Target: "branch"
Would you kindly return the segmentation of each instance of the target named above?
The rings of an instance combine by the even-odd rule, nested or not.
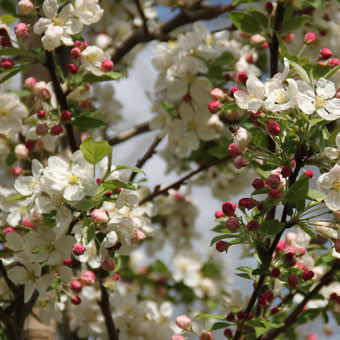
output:
[[[330,270],[323,276],[319,282],[310,293],[306,295],[304,299],[300,302],[291,314],[290,313],[284,322],[285,325],[275,329],[266,334],[261,335],[257,340],[272,340],[276,338],[280,334],[284,332],[292,325],[296,322],[299,315],[304,309],[307,303],[320,291],[322,287],[328,285],[332,282],[334,274],[340,269],[340,261],[335,260]]]
[[[114,145],[118,144],[127,140],[142,133],[151,131],[149,127],[149,122],[144,122],[134,127],[127,129],[129,130],[124,131],[113,137],[108,140],[109,145],[113,146]]]
[[[1,274],[5,281],[7,285],[14,295],[14,297],[17,293],[17,289],[13,282],[9,279],[5,268],[2,261],[0,261],[0,270]]]
[[[220,159],[218,159],[211,163],[207,164],[203,164],[198,167],[198,168],[192,171],[180,179],[161,190],[157,190],[152,193],[148,196],[143,199],[139,202],[139,206],[153,199],[158,196],[166,193],[171,189],[180,187],[186,180],[190,178],[196,174],[205,170],[212,166],[214,166],[224,162],[230,158],[228,155],[227,157]]]
[[[101,298],[98,302],[105,320],[105,323],[107,331],[108,339],[111,340],[119,340],[119,334],[117,329],[116,328],[112,317],[110,304],[109,300],[109,296],[106,289],[103,285],[103,279],[105,276],[104,270],[100,270],[100,280],[101,278],[100,284]]]
[[[235,6],[230,4],[226,5],[210,6],[201,4],[198,9],[182,9],[179,14],[178,14],[168,21],[164,23],[158,28],[148,32],[148,35],[145,34],[145,28],[139,28],[122,43],[113,54],[111,59],[116,63],[117,63],[131,50],[139,43],[145,43],[154,40],[169,40],[168,34],[175,29],[181,26],[200,20],[206,20],[213,19],[224,13],[231,11]]]
[[[55,93],[59,104],[62,110],[68,110],[68,106],[67,102],[66,97],[62,89],[57,75],[52,52],[48,51],[44,51],[46,52],[46,65],[50,75]],[[74,152],[78,150],[77,142],[76,141],[75,136],[72,125],[70,123],[66,123],[65,126],[66,132],[68,139],[70,148],[72,152]]]
[[[149,158],[151,158],[154,153],[156,148],[161,141],[163,139],[157,136],[146,152],[143,156],[143,157],[137,160],[136,167],[138,168],[142,168]],[[132,182],[136,176],[137,174],[137,172],[132,172],[130,176],[129,181]]]
[[[137,10],[140,16],[143,23],[144,34],[146,38],[147,37],[149,36],[149,32],[147,22],[147,17],[146,19],[145,14],[139,0],[134,0],[134,2],[137,8]]]

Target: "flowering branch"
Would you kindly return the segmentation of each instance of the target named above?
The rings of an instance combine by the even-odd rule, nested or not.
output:
[[[98,302],[104,317],[108,336],[110,340],[119,340],[119,333],[115,326],[112,316],[111,311],[109,299],[109,296],[106,289],[103,284],[103,280],[105,276],[104,270],[100,270],[100,284],[101,298]]]
[[[331,268],[321,279],[317,285],[313,288],[311,292],[307,294],[304,298],[297,306],[292,313],[288,315],[284,322],[285,325],[275,329],[266,334],[261,335],[257,340],[271,340],[276,338],[277,336],[285,331],[292,325],[296,322],[299,315],[303,310],[307,303],[320,291],[322,287],[328,285],[332,282],[334,275],[336,271],[340,270],[340,262],[337,260],[335,260]]]
[[[136,166],[138,168],[142,168],[145,163],[146,163],[148,159],[152,157],[152,156],[155,152],[155,149],[161,141],[163,139],[157,136],[144,155],[137,161]],[[137,172],[132,172],[130,176],[129,181],[132,182],[136,176],[137,174]]]
[[[67,101],[62,89],[58,78],[55,70],[55,66],[52,52],[46,51],[46,65],[50,75],[55,93],[59,104],[62,110],[68,110],[68,106]],[[72,125],[70,123],[66,123],[65,126],[70,148],[72,152],[75,152],[78,148],[75,136]]]
[[[137,10],[142,20],[143,24],[144,33],[147,38],[149,34],[149,32],[147,22],[147,20],[144,12],[139,0],[134,0],[134,2],[137,8]]]
[[[149,124],[149,122],[145,122],[128,129],[109,139],[108,141],[111,146],[118,144],[127,140],[142,133],[150,131]]]
[[[200,4],[198,4],[199,7],[196,6],[190,9],[186,9],[182,8],[179,14],[178,14],[170,20],[162,24],[158,29],[150,31],[148,35],[145,34],[145,27],[138,29],[118,47],[112,56],[112,60],[116,63],[120,61],[123,57],[139,43],[145,43],[154,40],[168,40],[168,34],[175,29],[186,24],[192,23],[199,20],[207,20],[216,18],[220,15],[233,10],[235,6],[230,4],[226,5],[211,6]]]
[[[220,164],[231,158],[228,156],[221,159],[217,159],[217,160],[211,163],[207,164],[203,164],[201,165],[197,168],[175,182],[169,185],[163,189],[161,190],[156,190],[148,196],[143,199],[139,202],[139,206],[151,200],[160,195],[164,194],[168,192],[168,190],[175,188],[179,188],[185,181],[198,173],[203,171],[211,167]]]

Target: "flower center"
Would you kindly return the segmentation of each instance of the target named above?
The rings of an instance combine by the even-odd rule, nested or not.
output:
[[[250,99],[253,99],[257,97],[256,94],[249,94]]]
[[[288,100],[288,98],[285,90],[283,89],[276,91],[276,92],[274,96],[274,101],[278,104],[283,104],[287,102]]]
[[[90,62],[90,63],[94,63],[98,61],[98,54],[96,53],[92,53],[88,55],[87,58]]]
[[[65,200],[62,195],[53,195],[51,199],[53,203],[56,208],[59,208],[65,204]]]
[[[55,18],[53,21],[54,25],[57,26],[63,26],[67,23],[66,22],[64,19],[59,18]]]
[[[1,108],[0,111],[0,116],[5,117],[5,118],[9,115],[9,111],[5,108]]]
[[[337,180],[333,182],[332,189],[338,191],[340,191],[340,180]]]
[[[316,96],[315,105],[316,108],[318,109],[322,109],[324,107],[326,100],[326,98],[324,96],[320,95],[318,96]]]
[[[78,183],[78,177],[72,174],[73,175],[68,176],[68,180],[69,184],[74,185]]]

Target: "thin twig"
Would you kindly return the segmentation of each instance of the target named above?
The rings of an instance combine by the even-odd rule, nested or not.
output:
[[[147,161],[151,158],[154,153],[156,148],[161,141],[163,139],[157,136],[146,152],[136,163],[136,167],[138,168],[142,168]],[[136,176],[137,174],[137,172],[132,172],[130,176],[129,181],[132,182]]]
[[[98,302],[105,320],[105,323],[107,331],[108,339],[111,340],[119,340],[119,334],[117,329],[116,328],[112,317],[110,304],[109,300],[109,296],[106,289],[103,285],[103,280],[106,274],[103,270],[100,270],[100,284],[101,298]]]
[[[226,161],[231,158],[228,155],[227,157],[220,159],[218,159],[211,163],[205,164],[200,165],[198,168],[192,171],[186,175],[175,182],[169,185],[163,189],[161,190],[157,190],[152,193],[148,196],[143,199],[139,202],[139,206],[151,200],[160,195],[164,194],[168,192],[168,190],[175,188],[179,188],[185,181],[198,173],[203,171],[213,166],[217,165]]]
[[[50,75],[55,93],[59,104],[62,110],[68,110],[68,106],[67,102],[66,97],[62,89],[57,75],[53,57],[53,53],[49,51],[45,51],[46,53],[46,65]],[[66,123],[65,125],[66,133],[68,138],[69,144],[69,146],[72,152],[74,152],[78,150],[78,148],[75,136],[72,125],[70,123]]]
[[[113,137],[109,138],[108,143],[112,146],[120,143],[140,134],[151,131],[149,127],[149,122],[144,122],[134,127],[127,129],[129,130],[124,131]]]
[[[169,40],[169,33],[179,27],[199,20],[208,20],[213,19],[235,8],[232,4],[212,6],[199,4],[200,8],[182,9],[179,14],[178,14],[168,21],[164,23],[159,27],[153,30],[149,30],[148,35],[144,35],[144,27],[137,29],[117,48],[112,56],[112,60],[117,63],[130,51],[139,43],[145,43],[154,40],[166,41]]]
[[[134,2],[137,8],[137,10],[140,16],[143,23],[143,27],[145,36],[148,37],[149,33],[147,21],[147,19],[145,15],[144,11],[139,0],[134,0]]]

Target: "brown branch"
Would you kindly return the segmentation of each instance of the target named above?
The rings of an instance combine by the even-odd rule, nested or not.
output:
[[[151,158],[155,152],[155,149],[161,141],[163,139],[157,136],[144,155],[137,161],[136,166],[138,168],[142,168],[149,158]],[[137,174],[137,172],[132,172],[130,176],[129,181],[132,182],[136,176]]]
[[[208,20],[213,19],[235,8],[232,4],[213,6],[200,4],[198,8],[194,7],[190,9],[182,9],[179,14],[178,14],[168,21],[164,23],[158,28],[148,32],[148,35],[145,35],[145,28],[140,28],[135,31],[118,47],[112,56],[112,60],[117,63],[131,50],[139,43],[145,43],[154,40],[159,40],[163,41],[169,39],[168,34],[175,29],[181,26],[200,20]]]
[[[114,145],[118,144],[140,134],[151,131],[149,127],[149,122],[144,122],[134,127],[130,128],[127,130],[122,132],[115,136],[110,138],[108,141],[109,145],[113,146]]]
[[[143,28],[145,37],[147,37],[149,36],[149,32],[148,28],[147,19],[145,15],[144,11],[139,0],[134,0],[134,2],[137,8],[137,10],[141,19],[143,23]]]
[[[273,340],[279,335],[284,332],[292,325],[296,322],[298,317],[303,310],[307,303],[320,291],[322,287],[328,285],[332,282],[334,274],[340,269],[340,261],[336,260],[333,264],[331,268],[321,279],[318,284],[314,287],[310,293],[305,296],[303,300],[299,303],[292,313],[288,315],[284,322],[285,325],[275,329],[266,334],[261,335],[257,340]]]
[[[165,194],[171,189],[180,187],[185,181],[198,173],[203,171],[213,166],[217,165],[226,161],[231,158],[228,155],[227,157],[220,159],[218,159],[211,163],[207,164],[203,164],[201,165],[197,168],[175,182],[169,185],[163,189],[161,190],[157,190],[152,193],[148,196],[143,199],[139,202],[139,206],[151,200],[160,195]]]
[[[105,323],[107,331],[108,339],[111,340],[119,340],[119,333],[115,326],[114,322],[112,317],[110,304],[109,300],[109,296],[106,289],[103,285],[103,278],[104,280],[106,273],[102,270],[100,270],[100,284],[101,298],[98,302],[105,320]]]
[[[66,97],[62,89],[57,75],[53,57],[53,53],[49,51],[45,51],[46,53],[46,66],[49,72],[52,82],[55,93],[59,104],[62,110],[68,110],[68,106],[67,102]],[[72,125],[70,123],[66,123],[65,125],[66,133],[68,138],[69,144],[69,146],[72,152],[74,152],[78,150],[78,148],[75,136]]]
[[[2,261],[0,261],[0,270],[1,274],[5,281],[7,285],[14,295],[18,294],[17,293],[17,288],[14,284],[8,277],[7,273]]]

